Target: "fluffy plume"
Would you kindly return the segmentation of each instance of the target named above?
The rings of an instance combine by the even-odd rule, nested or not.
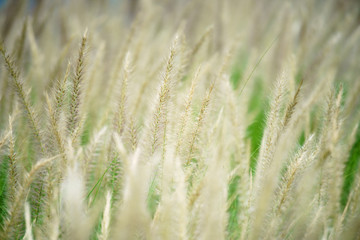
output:
[[[355,1],[273,1],[229,0],[185,1],[181,0],[71,1],[35,1],[13,0],[0,7],[0,66],[0,131],[0,239],[75,239],[189,239],[358,239],[360,223],[360,145],[359,78],[360,54],[359,3]]]

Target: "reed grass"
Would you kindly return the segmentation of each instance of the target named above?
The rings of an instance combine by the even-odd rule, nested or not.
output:
[[[303,1],[199,0],[65,1],[37,1],[33,7],[25,1],[9,1],[0,10],[0,65],[0,239],[102,239],[347,239],[360,239],[360,108],[359,57],[360,52],[359,3],[355,1],[331,1],[309,0]]]

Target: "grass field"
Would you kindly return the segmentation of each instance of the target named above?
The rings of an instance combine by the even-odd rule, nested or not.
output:
[[[37,1],[13,0],[2,6],[0,17],[0,239],[100,239],[345,239],[360,239],[360,74],[360,4],[355,1],[321,0],[288,1],[214,0],[143,0],[121,1],[94,0],[64,1]]]

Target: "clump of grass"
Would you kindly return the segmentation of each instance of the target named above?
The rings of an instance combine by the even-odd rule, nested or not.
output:
[[[360,216],[359,88],[359,54],[358,3],[350,2],[308,0],[289,3],[245,0],[173,1],[138,1],[100,1],[75,1],[59,4],[55,1],[37,1],[34,8],[10,1],[0,16],[1,40],[0,107],[0,239],[305,239],[359,239]]]

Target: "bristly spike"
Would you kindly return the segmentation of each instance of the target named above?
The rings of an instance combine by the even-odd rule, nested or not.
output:
[[[74,143],[78,141],[78,137],[80,133],[82,126],[82,121],[83,114],[82,109],[84,95],[83,97],[83,89],[85,69],[86,63],[85,64],[86,59],[87,47],[87,31],[86,29],[82,38],[79,50],[74,74],[72,78],[72,88],[70,102],[70,106],[68,120],[68,131]]]

